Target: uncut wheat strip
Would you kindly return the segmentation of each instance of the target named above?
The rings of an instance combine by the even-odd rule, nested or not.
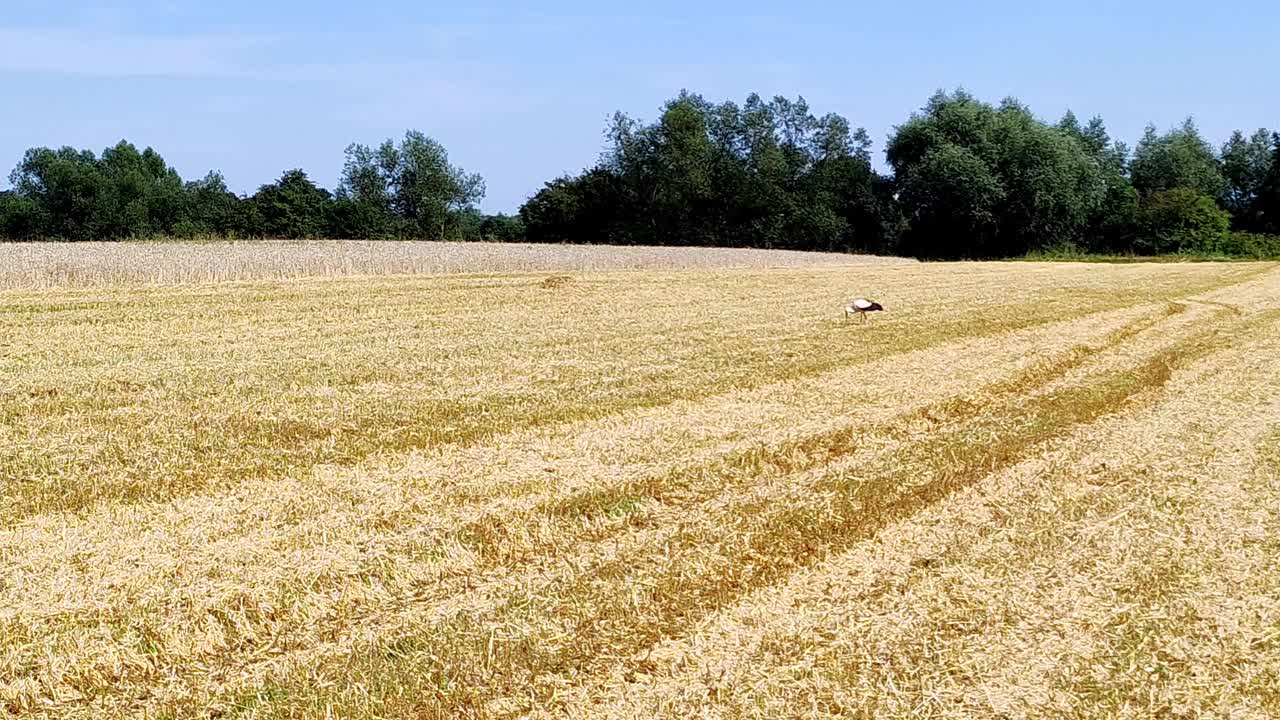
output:
[[[673,537],[669,531],[650,538],[653,533],[637,533],[604,548],[612,554],[605,558],[565,559],[559,573],[537,578],[540,582],[530,587],[519,581],[510,591],[527,594],[531,597],[553,596],[559,588],[575,582],[574,575],[593,572],[592,568],[621,558],[632,571],[628,580],[642,586],[646,585],[642,570],[650,564],[643,554],[655,551],[662,555],[661,547]],[[732,503],[719,502],[725,511],[718,511],[712,506],[699,507],[692,517],[681,518],[677,511],[669,521],[657,520],[660,528],[699,523],[706,516],[719,514],[725,519],[740,516],[739,505],[787,506],[814,502],[808,495],[806,477],[822,473],[801,473],[788,485],[780,485],[781,495],[772,489],[767,496],[755,495],[732,497],[726,496]],[[405,632],[411,637],[423,622],[432,623],[430,608],[410,608],[399,622],[357,623],[354,638],[344,638],[341,642],[360,647],[378,646],[379,638],[401,637]],[[330,648],[323,648],[321,653],[305,653],[291,657],[288,662],[298,671],[321,666]],[[454,603],[455,608],[466,607],[469,613],[486,611],[484,606],[493,606],[486,600],[478,605],[465,601],[471,598],[476,588],[471,588],[461,607]],[[514,629],[505,621],[495,617],[496,624],[488,631],[505,637]],[[558,623],[554,617],[522,619],[521,623]],[[571,636],[550,631],[542,642],[551,642],[553,637],[571,641]],[[685,548],[681,553],[696,552],[695,548]],[[832,471],[839,472],[840,468],[835,466]],[[477,632],[485,634],[482,626]]]
[[[950,285],[963,278],[967,288],[981,287],[1000,277],[1015,277],[1020,280],[1004,289],[1015,291],[1021,286],[1066,287],[1088,287],[1107,277],[1126,278],[1125,286],[1209,275],[1246,275],[1275,267],[1274,263],[1188,264],[1141,264],[1106,266],[1063,263],[1016,263],[902,264],[892,261],[888,263],[853,264],[740,267],[727,268],[711,265],[693,268],[697,275],[739,276],[743,273],[786,272],[819,276],[836,274],[852,281],[848,291],[894,289],[879,287],[899,277],[946,279]],[[198,290],[215,295],[237,287],[294,284],[300,281],[312,284],[387,283],[408,279],[371,276],[346,278],[340,274],[330,277],[297,278],[289,277],[256,279],[249,277],[235,281],[184,287],[151,286],[111,287],[115,284],[41,288],[36,291],[0,288],[0,302],[38,302],[49,297],[51,289],[60,296],[90,299],[116,296],[121,292],[159,297],[163,293],[182,295]],[[537,269],[498,270],[478,267],[459,275],[461,279],[491,277],[500,272],[507,276],[536,274]],[[642,280],[650,274],[604,268],[583,269],[588,276],[638,277]],[[91,247],[72,245],[65,247],[84,250],[88,266],[100,265]],[[675,277],[691,275],[677,268],[665,269],[658,267],[651,270]],[[756,251],[764,255],[783,254],[788,251]],[[195,265],[204,262],[196,249]],[[821,254],[798,253],[803,257],[817,257]],[[620,248],[598,248],[607,253]],[[983,303],[981,297],[964,299]],[[110,243],[106,249],[116,248],[119,244]],[[678,253],[685,249],[671,248]]]
[[[182,283],[292,277],[426,273],[552,271],[576,271],[610,269],[661,269],[719,267],[792,267],[863,264],[884,265],[913,263],[909,259],[845,254],[722,248],[633,247],[376,241],[256,241],[252,242],[80,243],[0,243],[0,288],[38,288],[139,283]]]
[[[65,586],[65,596],[86,603],[96,614],[110,610],[102,605],[113,596],[130,597],[129,611],[135,613],[146,605],[147,588],[163,592],[165,588],[182,587],[181,597],[168,604],[205,606],[200,600],[217,599],[227,606],[245,596],[240,587],[253,588],[258,598],[271,598],[271,578],[258,577],[245,569],[244,564],[258,564],[278,573],[283,568],[306,568],[308,575],[302,578],[290,574],[287,581],[310,586],[320,577],[340,578],[366,571],[371,559],[361,553],[369,542],[377,542],[376,533],[342,545],[342,530],[362,525],[346,514],[326,522],[299,509],[296,502],[278,504],[279,497],[259,499],[250,495],[238,507],[220,499],[218,508],[196,504],[185,526],[194,534],[183,547],[174,548],[172,556],[161,552],[168,544],[160,531],[138,535],[137,544],[122,543],[113,530],[119,526],[172,527],[171,520],[155,518],[134,522],[118,513],[108,513],[102,525],[101,544],[120,559],[110,566],[127,566],[163,558],[195,576],[181,581],[162,572],[140,577],[138,585],[141,594],[122,594],[117,584],[122,578],[108,573],[102,576],[106,586],[92,587]],[[305,540],[317,546],[310,555],[262,551],[273,546],[270,536],[249,543],[221,542],[202,533],[209,523],[255,517],[251,509],[273,507],[281,507],[280,515],[269,519],[268,526],[286,523],[295,528],[305,527]],[[77,558],[94,557],[102,561],[102,550],[88,549],[76,541],[76,535],[54,524],[50,538],[67,553],[55,566],[76,567]],[[1059,335],[1062,328],[1051,328],[1038,332],[1024,334],[1023,343],[1012,347],[1008,356],[1012,367],[1017,365],[1015,358],[1034,352],[1033,348]],[[359,475],[339,477],[330,496],[321,491],[315,496],[316,510],[335,508],[335,500],[342,502],[352,483],[360,481]],[[362,507],[365,525],[383,514],[382,508],[404,504],[401,499],[375,495]],[[923,355],[917,363],[906,366],[908,373],[939,366],[936,360]],[[21,591],[43,606],[52,598],[32,592],[33,588],[23,585]],[[237,582],[227,586],[205,580],[204,587],[198,584],[200,576],[233,579]],[[353,563],[349,569],[334,568],[334,562],[344,560]],[[179,615],[173,619],[175,626],[185,629],[187,622]],[[292,548],[295,543],[276,540],[275,548]],[[30,548],[33,538],[19,536],[19,544]],[[802,397],[798,406],[808,409],[811,398]],[[553,448],[561,441],[553,436],[548,445]],[[348,556],[334,551],[346,546]],[[1109,328],[1108,324],[1094,325],[1100,331]],[[55,603],[51,608],[70,610]],[[829,383],[821,383],[829,391],[833,386]],[[107,567],[95,561],[94,568]],[[980,367],[1001,367],[989,363]],[[1130,313],[1117,313],[1119,319]],[[937,382],[928,386],[940,388]],[[895,383],[903,378],[890,378]],[[969,354],[961,351],[957,357]]]
[[[1274,594],[1260,615],[1241,613],[1259,597],[1233,593],[1276,557],[1242,557],[1237,551],[1265,527],[1237,485],[1248,473],[1259,437],[1275,427],[1277,391],[1268,374],[1280,351],[1274,338],[1214,354],[1209,363],[1178,372],[1169,385],[1170,398],[1154,407],[1126,413],[1083,428],[1044,457],[1021,464],[885,532],[875,540],[792,578],[785,586],[769,589],[704,624],[692,638],[655,647],[636,676],[621,670],[582,689],[567,704],[575,717],[670,717],[698,713],[773,716],[823,706],[814,716],[861,711],[887,716],[992,717],[1072,709],[1054,686],[1066,658],[1093,658],[1102,642],[1099,625],[1118,608],[1108,583],[1081,584],[1081,563],[1102,577],[1113,577],[1137,558],[1161,556],[1160,547],[1196,539],[1196,551],[1227,563],[1207,563],[1192,595],[1216,598],[1206,622],[1225,609],[1238,646],[1246,646],[1265,632],[1265,619],[1280,617]],[[1170,526],[1151,501],[1166,494],[1196,498],[1185,527]],[[1119,477],[1142,473],[1143,482],[1120,485],[1121,497],[1111,499],[1098,485],[1098,476]],[[942,623],[962,620],[972,626],[965,643],[947,637]],[[1241,694],[1231,711],[1262,717]],[[1134,531],[1136,515],[1145,515],[1140,544],[1122,537]],[[1280,511],[1273,485],[1266,515]],[[1185,446],[1201,467],[1187,472]],[[1202,678],[1221,677],[1222,668],[1203,668]],[[1165,493],[1163,482],[1175,482],[1179,489]],[[848,676],[831,677],[842,666]]]

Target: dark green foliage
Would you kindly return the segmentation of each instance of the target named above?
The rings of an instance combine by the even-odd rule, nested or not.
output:
[[[101,234],[111,213],[103,213],[104,199],[108,194],[105,177],[101,171],[99,162],[92,152],[80,152],[68,147],[56,151],[48,148],[30,149],[9,178],[17,193],[35,203],[42,209],[40,235],[68,239],[90,239]]]
[[[10,191],[0,192],[0,239],[21,240],[30,240],[39,238],[46,221],[41,216],[39,206],[32,199]]]
[[[1193,121],[1188,118],[1181,127],[1159,136],[1153,126],[1148,126],[1136,148],[1131,168],[1132,183],[1142,196],[1176,188],[1190,188],[1205,196],[1216,199],[1223,195],[1226,185],[1219,163],[1211,145],[1203,139]]]
[[[1220,252],[1226,256],[1257,259],[1280,259],[1280,235],[1268,234],[1262,234],[1236,231],[1230,233],[1221,245]]]
[[[1083,241],[1077,244],[1080,248],[1092,252],[1108,253],[1117,252],[1132,252],[1134,236],[1136,231],[1134,223],[1137,216],[1139,204],[1139,194],[1124,175],[1114,175],[1106,178],[1107,188],[1102,204],[1091,220],[1089,228]]]
[[[1280,133],[1274,133],[1272,137],[1272,145],[1271,162],[1259,187],[1254,206],[1254,215],[1256,227],[1261,232],[1280,236]]]
[[[389,213],[369,204],[363,203],[340,192],[330,204],[327,224],[329,237],[340,239],[384,239],[408,236],[403,223]]]
[[[148,148],[140,153],[132,144],[122,141],[117,145],[104,151],[99,165],[105,177],[105,190],[97,215],[103,222],[106,228],[98,234],[105,237],[148,236],[171,233],[176,224],[182,219],[183,185],[181,178],[154,150]]]
[[[479,175],[469,174],[449,164],[447,152],[440,144],[418,132],[410,131],[406,136],[399,149],[393,185],[393,207],[400,216],[414,223],[422,235],[439,239],[462,236],[462,232],[454,232],[457,227],[457,214],[473,209],[474,203],[482,199],[485,193],[485,183]]]
[[[7,238],[24,239],[103,240],[169,235],[228,234],[237,230],[241,220],[240,199],[228,191],[221,176],[213,172],[201,180],[184,184],[176,171],[168,166],[160,155],[150,148],[139,152],[135,146],[123,141],[97,155],[88,150],[35,148],[28,151],[10,177],[15,189],[0,217],[0,230]]]
[[[901,188],[899,200],[909,226],[903,243],[909,253],[923,257],[1003,257],[1061,244],[1083,244],[1091,227],[1100,223],[1109,198],[1114,206],[1121,203],[1124,188],[1116,170],[1108,177],[1104,161],[1120,152],[1111,147],[1099,120],[1092,123],[1087,136],[1070,115],[1061,127],[1051,127],[1037,120],[1027,108],[1009,99],[996,108],[961,91],[935,94],[923,110],[897,129],[886,152]]]
[[[263,186],[247,201],[248,205],[243,220],[245,234],[255,237],[282,238],[312,238],[325,236],[331,196],[329,192],[316,186],[302,170],[295,169],[285,172],[276,182]]]
[[[10,177],[16,194],[25,201],[26,208],[22,213],[27,223],[34,223],[32,236],[76,240],[140,237],[172,233],[183,216],[184,187],[178,174],[151,148],[140,152],[132,144],[122,141],[96,157],[93,152],[63,148],[59,150],[40,148],[29,150]]]
[[[980,257],[999,255],[999,213],[1007,192],[986,162],[967,148],[954,144],[944,143],[922,155],[903,176],[899,200],[907,215],[909,229],[904,239],[904,250],[913,255],[932,258]]]
[[[532,242],[565,242],[575,235],[579,242],[587,242],[597,228],[592,227],[582,208],[586,193],[583,187],[589,180],[589,173],[576,178],[562,177],[546,183],[542,189],[520,207],[519,216],[526,229],[526,238]]]
[[[1259,193],[1272,165],[1271,133],[1264,129],[1259,129],[1247,138],[1237,129],[1221,150],[1221,167],[1225,182],[1225,189],[1221,200],[1223,208],[1232,214],[1234,227],[1245,230],[1260,230],[1257,204]]]
[[[1133,221],[1137,212],[1138,194],[1128,177],[1128,148],[1123,142],[1114,142],[1106,131],[1104,122],[1100,117],[1094,116],[1086,126],[1081,126],[1073,113],[1069,111],[1057,126],[1060,130],[1077,140],[1098,165],[1105,189],[1101,204],[1091,216],[1083,238],[1071,245],[1092,252],[1111,252],[1130,248],[1133,230]]]
[[[565,177],[549,182],[519,209],[519,214],[529,242],[620,243],[627,237],[614,229],[619,220],[617,203],[625,196],[621,178],[604,168],[595,168],[573,178]]]
[[[186,183],[180,208],[181,218],[173,227],[172,234],[183,237],[198,236],[226,236],[234,234],[241,230],[241,200],[227,188],[224,178],[218,172],[210,172],[203,179]]]
[[[360,144],[351,144],[346,150],[346,159],[331,215],[331,229],[336,238],[377,238],[397,236],[403,229],[391,209],[391,179],[397,161],[394,145],[389,140],[376,150]]]
[[[520,217],[500,214],[484,217],[479,226],[479,239],[487,241],[508,242],[515,242],[523,240],[525,235],[525,227]]]
[[[475,241],[481,239],[481,229],[486,217],[482,212],[475,208],[467,208],[452,214],[449,218],[449,234],[443,237],[448,240],[457,241]]]
[[[1158,191],[1142,199],[1136,216],[1134,249],[1141,254],[1163,254],[1183,252],[1200,253],[1222,253],[1229,234],[1230,216],[1218,207],[1212,198],[1188,187],[1177,187],[1169,190]]]
[[[89,150],[36,148],[29,150],[9,178],[15,189],[0,195],[0,236],[10,239],[107,240],[159,236],[232,236],[301,238],[305,237],[478,239],[485,219],[473,206],[484,194],[483,179],[449,165],[444,147],[422,134],[410,131],[398,147],[389,141],[374,150],[356,144],[348,148],[342,183],[336,198],[310,181],[302,170],[293,170],[244,199],[229,191],[222,176],[215,172],[187,184],[152,148],[141,151],[126,141],[104,150],[100,158]],[[493,233],[509,239],[519,225],[501,221]]]
[[[341,180],[332,194],[293,169],[247,198],[235,195],[218,172],[187,183],[156,152],[123,141],[97,155],[89,150],[32,148],[9,176],[14,189],[0,192],[0,240],[115,239],[161,236],[323,237],[739,246],[910,254],[924,258],[1170,254],[1262,258],[1280,254],[1280,134],[1235,132],[1216,154],[1190,120],[1162,135],[1150,126],[1133,152],[1110,137],[1100,117],[1082,123],[1072,112],[1050,126],[1012,98],[994,106],[957,91],[936,93],[921,110],[895,129],[885,152],[894,175],[882,176],[872,168],[870,138],[839,115],[816,116],[803,99],[748,97],[744,103],[713,103],[686,91],[666,103],[652,124],[617,113],[606,128],[607,146],[598,163],[579,175],[549,181],[513,215],[483,215],[476,206],[485,193],[484,180],[451,164],[444,146],[416,130],[373,147],[354,143],[347,148]]]
[[[551,181],[520,209],[529,240],[540,242],[597,242],[621,244],[704,245],[813,249],[887,250],[897,225],[887,186],[870,168],[868,136],[837,115],[814,116],[804,101],[778,97],[768,102],[753,94],[741,107],[731,102],[714,104],[686,91],[666,104],[656,123],[646,124],[617,113],[607,131],[608,147],[599,164],[578,176]]]
[[[470,238],[479,234],[479,221],[475,220],[474,206],[485,194],[484,179],[449,164],[447,151],[436,141],[417,131],[409,131],[399,145],[388,139],[375,149],[355,143],[347,148],[343,176],[338,191],[337,223],[346,237],[421,237],[439,239],[459,239]]]

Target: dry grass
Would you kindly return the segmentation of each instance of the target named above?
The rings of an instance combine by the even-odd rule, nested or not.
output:
[[[914,261],[886,257],[748,249],[428,242],[374,241],[246,241],[176,242],[0,243],[0,289],[105,286],[123,284],[160,284],[369,275],[595,271],[628,269],[757,268],[824,266],[859,264],[900,264]]]
[[[573,276],[563,275],[555,275],[547,278],[542,281],[541,286],[545,289],[557,289],[567,287],[571,285],[575,282]]]
[[[209,285],[65,288],[0,292],[0,708],[29,717],[445,718],[450,717],[1274,717],[1280,706],[1280,397],[1280,269],[1268,264],[1083,266],[1016,263],[617,271],[575,268],[565,292],[547,292],[550,269],[479,276],[306,279]],[[843,322],[839,304],[851,292],[869,293],[893,309],[864,326]]]

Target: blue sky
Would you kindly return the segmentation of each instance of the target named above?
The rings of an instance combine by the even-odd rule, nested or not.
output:
[[[684,87],[716,100],[742,100],[747,93],[804,95],[816,113],[839,112],[871,133],[879,161],[887,134],[936,89],[962,86],[990,101],[1012,94],[1052,120],[1070,108],[1083,118],[1101,113],[1113,135],[1134,143],[1148,121],[1167,128],[1190,114],[1216,145],[1235,128],[1279,127],[1280,3],[1252,1],[1076,3],[974,2],[853,3],[832,1],[623,3],[545,0],[536,4],[479,0],[467,3],[226,0],[217,3],[147,0],[130,2],[6,0],[0,7],[0,175],[6,175],[27,147],[71,145],[98,150],[122,138],[154,147],[188,179],[218,168],[235,191],[247,192],[297,166],[328,188],[336,183],[345,146],[353,140],[372,144],[414,127],[445,143],[453,162],[488,179],[488,211],[512,211],[547,179],[591,165],[601,150],[605,119],[618,109],[650,120],[663,102]]]

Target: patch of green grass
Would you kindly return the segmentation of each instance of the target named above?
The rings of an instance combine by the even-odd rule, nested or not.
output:
[[[1189,252],[1155,255],[1145,255],[1114,253],[1093,253],[1070,248],[1053,249],[1032,251],[1023,256],[1010,259],[1017,261],[1042,262],[1076,262],[1122,264],[1133,263],[1177,263],[1200,262],[1245,262],[1276,261],[1280,260],[1280,255],[1238,255],[1209,252]]]

